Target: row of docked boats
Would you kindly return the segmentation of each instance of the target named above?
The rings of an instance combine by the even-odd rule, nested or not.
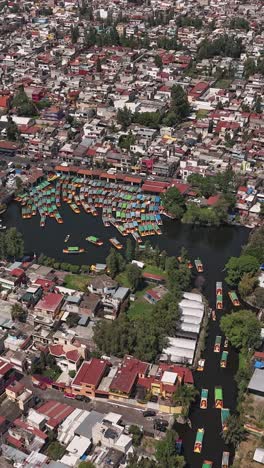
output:
[[[47,217],[54,217],[58,223],[62,223],[63,221],[58,210],[62,201],[68,204],[70,208],[74,213],[79,214],[82,208],[85,212],[95,216],[99,215],[98,209],[101,209],[102,218],[103,222],[106,227],[112,225],[123,235],[131,234],[137,242],[141,242],[141,238],[145,236],[156,235],[160,235],[162,232],[160,228],[162,221],[161,215],[164,212],[160,197],[155,195],[141,193],[141,188],[137,186],[121,184],[99,180],[95,180],[82,177],[75,177],[63,174],[51,174],[48,178],[25,193],[17,196],[16,199],[21,205],[22,217],[26,220],[39,213],[40,217],[40,225],[44,228]]]
[[[230,411],[228,408],[224,408],[223,390],[221,386],[217,385],[214,389],[214,409],[220,410],[222,431],[226,431],[228,428],[228,419],[230,415]],[[202,451],[204,435],[205,431],[204,428],[198,428],[194,444],[194,452],[200,454]],[[200,409],[205,411],[208,407],[208,400],[209,390],[206,388],[202,388],[200,395]],[[225,339],[224,344],[224,348],[222,352],[220,363],[220,367],[225,368],[227,365],[228,349],[228,341],[229,340]],[[221,468],[229,468],[229,463],[230,453],[225,451],[224,451],[222,455],[222,461]],[[214,352],[219,353],[221,352],[222,336],[216,336],[214,346]],[[204,371],[205,360],[201,358],[198,362],[197,371]],[[205,468],[213,467],[213,462],[209,460],[204,460],[202,467]]]
[[[216,285],[216,309],[221,310],[223,309],[223,291],[222,282],[217,282]],[[238,307],[240,306],[240,302],[237,295],[235,291],[229,291],[228,294],[229,297],[233,305],[233,306]]]
[[[215,387],[214,396],[214,401],[215,401],[214,406],[217,410],[218,409],[224,410],[223,405],[223,393],[222,388],[221,386],[217,386]],[[208,389],[203,389],[201,390],[200,403],[200,409],[207,409],[208,405]],[[226,431],[226,425],[224,428],[224,423],[229,415],[229,408],[227,411],[225,408],[225,411],[223,411],[223,415],[221,412],[222,424],[222,429]]]

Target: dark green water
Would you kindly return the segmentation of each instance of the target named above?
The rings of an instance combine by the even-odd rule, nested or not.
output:
[[[38,254],[43,253],[60,261],[70,262],[78,264],[92,264],[98,262],[104,262],[111,246],[108,240],[112,237],[117,237],[123,244],[126,240],[113,227],[105,228],[99,216],[95,218],[83,212],[76,214],[65,204],[59,209],[65,224],[59,225],[54,219],[49,219],[44,229],[39,227],[39,217],[35,217],[30,220],[23,220],[20,215],[20,209],[17,204],[12,204],[4,216],[4,223],[8,226],[15,226],[24,235],[26,251],[33,251]],[[219,333],[219,319],[222,314],[231,310],[231,304],[227,295],[227,289],[224,285],[224,312],[218,313],[217,321],[210,323],[205,353],[206,365],[203,373],[195,373],[195,382],[198,389],[205,388],[209,389],[208,410],[199,409],[199,402],[193,406],[191,414],[192,429],[181,426],[176,427],[184,439],[184,451],[189,467],[194,468],[200,468],[204,459],[213,460],[213,468],[220,468],[223,449],[229,449],[222,443],[221,432],[221,416],[220,411],[213,408],[214,400],[214,387],[218,385],[223,386],[224,406],[234,411],[236,402],[236,389],[234,378],[238,364],[238,356],[234,350],[229,349],[228,368],[220,369],[220,354],[212,352],[215,337]],[[149,238],[154,245],[166,250],[169,255],[178,255],[182,245],[188,250],[192,260],[198,256],[202,259],[204,266],[204,274],[199,276],[204,282],[204,293],[208,299],[211,306],[215,308],[215,287],[216,281],[224,281],[224,266],[230,256],[238,256],[242,246],[247,242],[249,230],[245,228],[225,226],[216,228],[194,227],[165,219],[162,228],[163,235]],[[64,240],[67,234],[71,235],[69,245],[78,245],[86,249],[86,253],[76,256],[63,254]],[[196,432],[198,427],[205,427],[205,433],[202,454],[194,454],[193,449]],[[95,235],[104,241],[104,245],[98,248],[86,242],[84,238],[90,235]]]

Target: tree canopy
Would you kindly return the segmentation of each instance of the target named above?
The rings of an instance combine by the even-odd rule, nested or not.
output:
[[[220,323],[221,329],[228,338],[233,346],[239,349],[244,348],[244,349],[253,348],[258,348],[261,342],[260,340],[261,326],[259,321],[254,313],[248,310],[239,310],[241,311],[234,312],[229,315],[223,316]]]
[[[237,447],[239,443],[245,439],[245,430],[242,423],[241,419],[237,416],[235,415],[230,415],[226,422],[227,426],[227,430],[222,432],[222,436],[226,444],[231,444],[236,447]]]
[[[252,275],[258,271],[259,264],[256,258],[251,255],[242,255],[239,257],[231,257],[227,263],[225,267],[227,271],[226,282],[231,286],[237,286],[239,282],[245,273],[251,273]]]
[[[21,116],[30,117],[38,115],[38,112],[36,107],[32,100],[29,99],[25,91],[24,92],[24,87],[21,85],[18,90],[15,96],[14,96],[12,105],[17,108],[17,114]]]
[[[168,213],[177,219],[181,219],[184,213],[185,209],[185,203],[184,198],[177,188],[175,187],[171,187],[163,194],[162,195],[162,202],[165,209]]]
[[[139,267],[135,264],[128,264],[126,268],[126,274],[128,282],[132,291],[136,291],[137,290],[141,282],[142,278],[142,273]]]
[[[212,58],[216,56],[222,56],[226,57],[239,58],[242,51],[243,51],[242,40],[233,36],[223,35],[211,41],[207,38],[202,41],[199,47],[198,52],[198,59]]]
[[[13,228],[9,228],[5,233],[1,232],[0,235],[0,257],[1,259],[5,259],[9,257],[16,258],[18,258],[22,256],[24,252],[24,243],[22,235],[15,227],[11,227]]]
[[[185,463],[184,457],[177,455],[176,442],[178,435],[174,430],[168,430],[164,439],[157,442],[156,447],[155,456],[158,462],[158,466],[162,467],[171,468],[184,468]]]

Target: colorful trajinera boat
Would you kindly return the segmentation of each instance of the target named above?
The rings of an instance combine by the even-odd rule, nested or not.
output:
[[[222,310],[223,308],[223,295],[222,282],[217,282],[216,285],[216,306],[217,310]]]
[[[197,453],[201,453],[202,449],[203,440],[204,434],[204,430],[203,428],[199,428],[197,431],[196,436],[194,447],[194,452]]]
[[[213,462],[208,460],[205,460],[203,463],[202,468],[212,468],[213,464]]]
[[[90,236],[86,237],[86,240],[91,243],[97,246],[101,246],[103,245],[103,241],[98,238],[94,236]]]
[[[209,389],[203,389],[202,388],[201,393],[200,408],[203,409],[207,409],[208,390]]]
[[[237,295],[235,291],[229,291],[228,294],[230,299],[232,303],[235,307],[239,307],[240,306],[240,302]]]
[[[223,394],[222,387],[218,386],[216,386],[215,389],[215,408],[218,409],[222,409],[223,407]]]
[[[223,351],[221,356],[220,365],[221,368],[226,368],[227,366],[228,351]]]
[[[201,359],[198,361],[197,370],[198,371],[202,372],[204,370],[205,360],[206,359]]]
[[[110,240],[109,238],[109,241],[115,248],[119,250],[123,248],[122,244],[115,238],[111,238]]]
[[[84,252],[84,248],[81,248],[77,246],[71,246],[73,247],[68,247],[63,249],[63,253],[70,254],[79,254]]]
[[[203,271],[203,265],[200,259],[198,258],[199,259],[195,259],[194,263],[198,273],[202,273]]]
[[[229,461],[230,453],[228,452],[223,452],[222,460],[222,464],[221,467],[224,468],[228,468],[229,466]]]
[[[219,353],[220,352],[222,337],[220,336],[216,336],[214,347],[214,351],[215,353]]]
[[[227,419],[229,418],[230,414],[230,410],[227,408],[221,408],[221,418],[222,430],[225,431],[227,430]]]

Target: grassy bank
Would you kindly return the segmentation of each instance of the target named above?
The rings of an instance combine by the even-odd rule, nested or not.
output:
[[[64,285],[66,288],[78,290],[83,292],[87,292],[87,287],[90,281],[90,277],[86,274],[68,274],[67,276],[66,274],[64,281]]]

